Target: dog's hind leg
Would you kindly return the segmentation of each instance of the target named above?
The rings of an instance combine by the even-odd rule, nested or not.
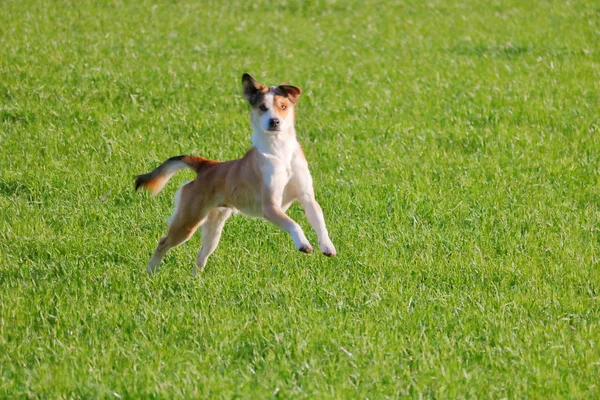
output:
[[[203,270],[206,265],[208,257],[215,251],[219,243],[223,227],[226,221],[232,215],[232,210],[227,208],[214,208],[209,213],[206,220],[203,225],[202,234],[202,246],[196,258],[196,266],[193,270],[193,274],[195,275]]]
[[[193,235],[197,228],[202,223],[202,219],[197,219],[185,221],[179,220],[176,215],[173,222],[169,228],[168,235],[160,239],[157,247],[147,267],[146,271],[150,273],[154,272],[158,267],[164,256],[168,250],[181,244],[188,240]]]
[[[181,244],[188,240],[202,223],[206,216],[206,210],[203,209],[202,204],[195,204],[190,202],[186,195],[186,184],[178,190],[175,196],[175,210],[174,214],[169,220],[170,225],[167,235],[160,239],[153,256],[149,262],[146,271],[150,273],[154,272],[158,267],[164,256],[168,250]]]

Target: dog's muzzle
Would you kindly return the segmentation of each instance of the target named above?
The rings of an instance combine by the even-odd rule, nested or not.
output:
[[[280,131],[281,121],[279,118],[272,118],[270,119],[269,120],[269,130],[272,131]]]

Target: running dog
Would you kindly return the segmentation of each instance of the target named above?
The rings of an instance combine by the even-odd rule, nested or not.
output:
[[[315,199],[312,179],[305,156],[297,139],[294,125],[295,117],[295,106],[302,90],[298,87],[284,84],[268,87],[258,83],[249,73],[242,76],[243,95],[251,105],[252,147],[242,158],[224,162],[215,161],[195,156],[178,156],[170,158],[152,172],[137,176],[135,183],[136,190],[142,187],[157,195],[174,173],[186,167],[196,171],[196,178],[180,187],[175,195],[175,211],[169,222],[168,234],[159,240],[158,245],[147,267],[148,274],[155,271],[168,250],[185,242],[192,236],[198,227],[202,225],[202,246],[197,256],[193,275],[205,268],[208,258],[217,248],[225,221],[234,213],[241,212],[252,217],[262,217],[290,234],[296,249],[308,254],[313,250],[300,226],[284,213],[295,200],[299,201],[305,210],[308,221],[317,234],[321,252],[327,256],[335,256],[336,250],[329,237],[322,210]]]

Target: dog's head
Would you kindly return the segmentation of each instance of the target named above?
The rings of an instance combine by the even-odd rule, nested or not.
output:
[[[293,126],[295,117],[295,105],[297,100],[301,94],[301,89],[295,86],[283,84],[278,86],[267,87],[259,83],[250,75],[245,73],[242,78],[243,94],[252,107],[251,116],[253,128],[273,134],[287,130]]]

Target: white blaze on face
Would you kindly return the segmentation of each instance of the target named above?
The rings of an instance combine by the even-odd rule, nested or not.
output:
[[[279,118],[274,107],[274,94],[270,90],[266,95],[265,93],[263,104],[268,110],[264,112],[260,118],[260,127],[265,131],[269,130],[270,125],[269,121],[274,118]]]

